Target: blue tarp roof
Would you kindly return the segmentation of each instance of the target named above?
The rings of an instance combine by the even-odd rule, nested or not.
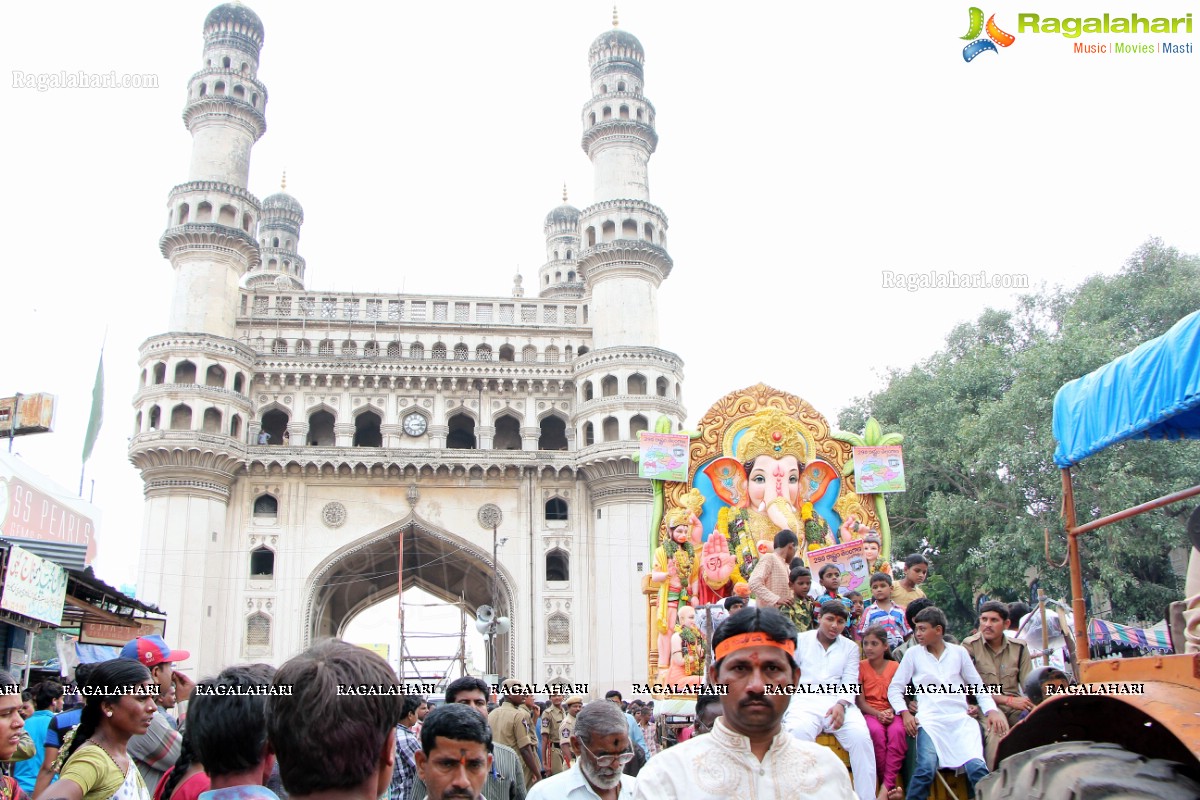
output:
[[[81,644],[76,641],[75,645],[79,663],[96,663],[120,657],[120,648],[102,645]]]
[[[1056,395],[1053,406],[1053,432],[1057,445],[1054,458],[1059,468],[1065,468],[1115,443],[1136,438],[1163,439],[1200,438],[1200,310],[1178,321],[1169,331],[1090,373],[1063,386]]]

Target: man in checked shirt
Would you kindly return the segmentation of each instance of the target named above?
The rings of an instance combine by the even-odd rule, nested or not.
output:
[[[403,702],[402,715],[396,729],[395,762],[388,794],[389,800],[408,800],[411,794],[416,774],[415,753],[420,750],[420,743],[412,729],[417,724],[417,709],[424,702],[424,698],[413,695],[406,695]]]

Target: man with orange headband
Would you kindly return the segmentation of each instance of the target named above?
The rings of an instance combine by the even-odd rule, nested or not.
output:
[[[709,669],[709,682],[727,693],[721,697],[723,715],[718,717],[710,734],[695,737],[659,753],[641,770],[633,798],[639,800],[771,800],[778,798],[824,800],[855,800],[846,768],[827,747],[795,739],[782,730],[781,721],[789,702],[788,689],[797,682],[800,674],[794,659],[796,631],[783,614],[773,609],[751,608],[730,616],[712,636],[716,661]]]

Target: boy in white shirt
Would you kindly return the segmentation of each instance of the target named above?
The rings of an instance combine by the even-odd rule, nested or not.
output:
[[[997,708],[989,690],[982,687],[982,680],[966,649],[944,641],[946,618],[941,609],[931,606],[919,612],[914,619],[917,645],[908,650],[888,689],[888,700],[896,714],[901,716],[908,734],[916,738],[916,767],[907,786],[906,800],[926,800],[938,769],[964,767],[971,790],[988,773],[977,723],[967,712],[967,695],[974,694],[986,716],[986,724],[990,732],[1003,736],[1008,730],[1007,720]],[[903,695],[908,684],[913,685],[918,697],[920,720],[909,711]]]

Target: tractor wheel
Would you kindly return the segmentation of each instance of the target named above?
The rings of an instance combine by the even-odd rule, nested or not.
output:
[[[1080,741],[1069,741],[1035,748],[1009,757],[1000,764],[997,770],[977,785],[977,796],[982,800],[1194,800],[1200,797],[1200,785],[1182,773],[1182,765],[1176,762],[1147,758],[1115,744]]]

